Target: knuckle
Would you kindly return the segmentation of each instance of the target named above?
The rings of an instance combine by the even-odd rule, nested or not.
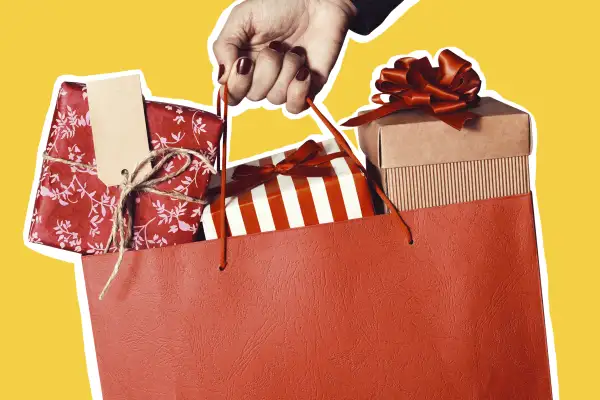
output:
[[[298,101],[298,99],[297,98],[293,98],[289,97],[286,103],[286,108],[289,113],[294,114],[299,114],[302,110],[302,101]]]
[[[239,15],[241,11],[241,4],[237,4],[231,9],[230,16],[232,16],[234,17]]]
[[[256,102],[263,100],[265,97],[263,94],[259,93],[254,93],[250,92],[246,97],[251,101]]]
[[[240,101],[239,96],[233,91],[229,87],[228,94],[228,104],[232,106],[233,106],[237,105]],[[224,88],[222,86],[221,91],[224,92]]]
[[[291,114],[297,115],[298,114],[302,111],[301,110],[297,105],[293,105],[289,103],[287,103],[286,106],[287,111]]]
[[[275,105],[281,105],[285,103],[286,99],[286,93],[284,92],[280,89],[272,89],[270,93],[269,93],[267,97],[268,101]]]
[[[212,48],[213,52],[218,58],[218,53],[220,49],[221,45],[220,39],[219,41],[218,39],[213,43]]]
[[[231,106],[235,106],[239,104],[240,102],[240,100],[239,100],[234,97],[230,95],[229,98],[228,105]]]
[[[291,85],[288,95],[288,102],[302,103],[303,100],[306,95],[307,89],[308,88],[304,85]]]
[[[285,57],[283,62],[289,66],[294,69],[298,69],[299,68],[304,64],[304,60],[301,56],[291,53],[288,52]]]
[[[282,63],[280,57],[272,52],[266,52],[264,49],[259,56],[257,62],[260,66],[260,69],[265,73],[270,75],[275,74],[276,71],[279,72]]]

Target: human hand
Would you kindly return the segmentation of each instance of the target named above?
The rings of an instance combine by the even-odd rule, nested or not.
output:
[[[219,65],[219,83],[228,84],[230,104],[235,105],[247,97],[251,101],[269,100],[272,104],[281,105],[285,103],[288,111],[295,114],[302,112],[307,106],[305,99],[318,93],[325,84],[338,57],[351,20],[357,11],[350,0],[246,0],[233,8],[213,47],[214,53]]]

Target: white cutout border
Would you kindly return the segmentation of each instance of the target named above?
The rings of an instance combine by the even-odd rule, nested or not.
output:
[[[76,82],[83,83],[93,80],[132,75],[140,75],[144,99],[200,109],[215,113],[215,107],[200,104],[185,100],[178,100],[152,96],[140,69],[120,72],[83,77],[68,75],[61,76],[56,81],[40,141],[34,178],[23,233],[23,240],[27,247],[45,256],[75,264],[75,278],[82,323],[86,361],[92,397],[95,400],[102,400],[102,393],[82,264],[81,255],[67,251],[29,242],[28,238],[42,166],[42,158],[51,129],[54,111],[60,88],[63,82]],[[529,114],[531,123],[532,149],[529,166],[532,185],[536,234],[544,308],[548,354],[550,362],[551,381],[554,400],[559,400],[558,372],[549,302],[549,289],[547,265],[545,258],[540,215],[535,184],[536,178],[537,128],[535,120],[531,113],[523,107],[505,99],[496,92],[486,89],[486,80],[477,61],[467,55],[461,50],[455,47],[447,47],[471,63],[482,79],[481,96],[491,97],[508,104]],[[315,102],[326,117],[331,121],[335,120],[323,102],[331,90],[341,69],[342,63],[350,39],[359,43],[367,43],[384,32],[420,0],[406,0],[395,9],[377,29],[366,37],[350,31],[345,39],[338,59],[324,87],[316,97]],[[283,106],[274,106],[266,100],[252,103],[246,99],[240,105],[230,108],[228,124],[231,133],[233,126],[231,119],[248,110],[262,108],[269,110],[281,109],[285,116],[291,119],[301,119],[309,113],[323,133],[307,136],[305,140],[310,139],[321,141],[332,136],[326,127],[310,109],[298,115],[289,114]],[[212,46],[233,8],[244,0],[238,0],[229,6],[220,16],[213,31],[208,39],[208,53],[213,66],[215,83],[218,64],[212,50]],[[300,142],[230,163],[228,167],[235,166],[298,147]],[[378,78],[382,68],[392,64],[402,55],[394,55],[386,65],[381,65],[374,70],[371,84],[372,94],[375,94],[374,83]],[[407,55],[418,58],[426,57],[433,61],[431,55],[425,51],[416,51]],[[349,141],[354,150],[364,162],[364,155]],[[433,57],[436,61],[442,49]],[[214,88],[215,98],[219,88]],[[363,108],[372,108],[372,104]]]

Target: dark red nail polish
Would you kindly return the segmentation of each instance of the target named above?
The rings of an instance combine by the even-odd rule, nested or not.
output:
[[[308,68],[307,67],[303,67],[297,72],[296,77],[296,79],[299,81],[305,81],[308,77],[310,72]]]
[[[306,54],[305,49],[299,46],[296,46],[290,50],[290,52],[302,57],[303,56]]]
[[[274,41],[269,44],[269,48],[279,53],[283,53],[283,46],[282,42],[278,41]]]
[[[250,71],[252,67],[252,61],[250,58],[244,57],[239,60],[237,64],[237,72],[242,75],[247,75]]]
[[[218,79],[220,80],[224,74],[225,72],[225,66],[222,64],[219,65]]]

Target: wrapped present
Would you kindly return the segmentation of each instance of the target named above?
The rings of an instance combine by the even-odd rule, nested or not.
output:
[[[92,125],[90,119],[87,88],[85,84],[65,82],[60,86],[41,170],[29,235],[29,241],[84,254],[96,254],[118,249],[114,240],[110,243],[114,216],[122,191],[120,186],[108,186],[98,177]],[[222,130],[222,120],[213,114],[194,108],[147,100],[143,102],[149,148],[160,154],[163,149],[178,148],[191,149],[204,156],[208,163],[196,157],[192,159],[181,154],[169,158],[154,175],[169,178],[157,184],[154,193],[145,190],[135,193],[132,212],[133,234],[130,246],[134,249],[142,249],[195,241],[203,205],[181,200],[187,197],[202,198],[205,194],[209,181],[209,170],[216,157]],[[173,191],[181,194],[180,199],[162,195],[155,191]]]
[[[428,59],[400,58],[392,68],[384,68],[375,86],[378,91],[372,101],[381,106],[364,112],[346,122],[345,126],[358,127],[359,146],[367,157],[367,168],[371,177],[379,179],[383,189],[400,211],[523,194],[530,192],[528,157],[531,151],[531,138],[529,114],[493,98],[477,96],[482,82],[470,63],[448,50],[443,50],[439,57],[439,67],[433,67]],[[389,96],[389,102],[383,102],[384,94]]]
[[[321,224],[359,218],[374,215],[372,202],[366,178],[359,169],[339,148],[335,141],[331,139],[318,144],[310,139],[296,150],[284,152],[227,170],[227,177],[225,210],[229,235],[235,236]],[[206,240],[220,238],[220,225],[221,207],[217,199],[204,209],[202,223]],[[213,196],[220,192],[220,187],[211,190]]]

